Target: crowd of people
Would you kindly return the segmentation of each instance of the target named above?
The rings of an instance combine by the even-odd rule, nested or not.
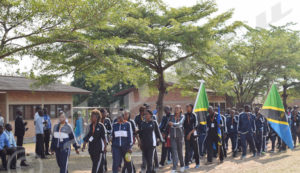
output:
[[[36,155],[44,160],[47,156],[55,153],[57,162],[61,173],[67,172],[68,168],[68,160],[70,153],[72,143],[78,155],[80,147],[83,152],[88,144],[88,152],[92,161],[92,173],[100,173],[108,171],[107,162],[107,146],[111,144],[112,160],[112,173],[125,172],[136,172],[136,166],[131,159],[131,155],[133,151],[133,146],[136,144],[142,152],[142,157],[141,172],[152,173],[157,171],[159,167],[163,167],[167,164],[172,164],[172,172],[176,172],[178,167],[181,173],[190,168],[190,163],[195,162],[195,168],[200,168],[200,159],[206,159],[205,165],[213,164],[213,159],[218,158],[220,165],[230,152],[234,158],[239,155],[242,160],[246,157],[248,151],[252,152],[252,157],[262,156],[267,152],[275,152],[276,147],[279,151],[283,151],[287,149],[286,145],[269,125],[266,119],[259,112],[260,108],[256,107],[252,110],[250,106],[246,105],[243,109],[238,110],[235,108],[226,109],[225,114],[219,114],[218,109],[210,106],[207,111],[206,123],[200,123],[196,114],[193,113],[193,104],[187,104],[184,111],[180,105],[174,106],[174,112],[171,106],[164,106],[164,115],[159,124],[155,115],[156,111],[151,111],[147,104],[139,108],[139,114],[132,118],[130,111],[124,110],[113,120],[109,117],[107,109],[93,110],[90,116],[90,123],[84,134],[83,120],[80,113],[75,122],[75,131],[68,122],[64,112],[59,112],[59,122],[52,127],[51,120],[46,109],[36,108],[36,113],[34,118],[36,137]],[[0,124],[0,153],[4,169],[7,169],[7,155],[10,156],[10,169],[16,169],[16,159],[21,159],[21,166],[27,166],[23,141],[27,123],[23,121],[22,112],[17,111],[17,116],[15,122],[15,134],[12,133],[12,126],[9,124]],[[286,116],[289,122],[295,147],[298,139],[300,144],[300,114],[296,105],[292,108],[288,108],[286,112]],[[161,152],[160,159],[157,150],[158,145],[161,145]],[[271,146],[269,151],[267,146],[270,141]],[[219,128],[221,132],[221,136],[218,132]],[[16,143],[14,136],[18,139]],[[220,115],[220,121],[217,120]]]
[[[209,107],[205,124],[198,122],[199,117],[193,113],[193,104],[187,104],[184,112],[180,105],[175,106],[174,110],[169,106],[164,107],[164,115],[161,120],[160,124],[158,124],[156,115],[149,108],[147,104],[139,108],[139,114],[132,118],[130,112],[125,110],[112,121],[107,115],[107,111],[104,109],[91,111],[91,123],[87,134],[84,138],[84,144],[82,150],[84,151],[87,142],[93,165],[92,173],[107,172],[106,148],[111,142],[113,160],[112,173],[123,172],[136,172],[136,168],[131,159],[132,148],[135,143],[141,149],[142,157],[141,172],[152,173],[157,171],[159,167],[163,167],[167,164],[172,164],[172,172],[176,172],[179,165],[180,173],[190,168],[190,163],[195,162],[196,164],[195,168],[200,168],[200,160],[206,158],[205,164],[209,165],[213,163],[213,158],[219,158],[219,163],[222,163],[225,158],[229,157],[227,153],[232,153],[232,157],[236,157],[239,155],[242,160],[246,158],[247,152],[249,147],[253,157],[262,156],[268,151],[268,143],[271,142],[270,154],[275,152],[276,146],[279,151],[285,151],[287,147],[277,134],[269,125],[266,119],[259,112],[260,108],[256,107],[252,110],[248,105],[238,111],[236,108],[226,109],[224,115],[220,114],[220,123],[217,122],[218,112],[217,108]],[[289,108],[286,113],[290,125],[296,147],[296,137],[299,141],[300,114],[296,105],[293,109]],[[160,159],[158,156],[157,148],[160,143],[162,148]],[[218,126],[221,130],[221,135],[218,134]]]

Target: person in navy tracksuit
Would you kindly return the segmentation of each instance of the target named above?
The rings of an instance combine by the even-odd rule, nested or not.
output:
[[[113,162],[112,169],[113,173],[118,173],[120,164],[121,164],[122,158],[124,159],[124,166],[123,171],[129,173],[135,172],[133,168],[133,164],[132,161],[128,162],[125,160],[125,156],[127,152],[132,154],[133,138],[133,134],[131,124],[128,122],[124,122],[124,119],[122,115],[117,116],[117,122],[113,124],[112,131],[112,148]]]
[[[256,129],[255,142],[258,155],[262,154],[266,145],[266,133],[268,132],[268,128],[267,121],[259,112],[259,108],[257,106],[255,109],[255,121]]]
[[[71,144],[72,142],[77,154],[79,154],[79,147],[74,134],[73,129],[70,124],[67,123],[65,114],[62,111],[59,115],[59,120],[60,122],[54,126],[53,130],[53,134],[51,146],[51,151],[52,155],[55,151],[57,163],[60,169],[60,173],[67,173],[68,171],[68,158],[70,154],[71,148]]]
[[[155,150],[157,145],[158,147],[157,139],[160,139],[161,142],[164,142],[164,140],[159,129],[157,121],[152,119],[153,113],[149,110],[146,111],[145,121],[141,123],[141,128],[138,132],[140,139],[140,144],[143,154],[144,158],[145,156],[147,168],[146,173],[151,173],[155,172],[154,168],[154,164],[153,161],[155,161]]]
[[[292,123],[291,127],[291,131],[294,144],[295,148],[297,143],[297,137],[300,144],[300,135],[299,131],[300,127],[300,113],[298,111],[298,107],[299,106],[295,105],[293,110],[292,112],[291,119]]]
[[[99,122],[101,118],[100,112],[97,110],[93,110],[91,114],[91,124],[89,125],[89,129],[87,135],[83,138],[84,142],[82,150],[83,153],[87,143],[89,144],[88,149],[93,165],[92,168],[92,173],[101,173],[105,172],[105,166],[104,168],[105,163],[105,159],[104,155],[106,152],[106,143],[107,145],[106,138],[106,131],[105,126],[101,123]]]
[[[250,148],[253,153],[253,157],[257,156],[256,155],[256,152],[254,138],[255,133],[256,129],[255,122],[255,117],[250,111],[250,106],[246,105],[245,108],[245,112],[243,112],[239,115],[238,130],[239,134],[240,134],[242,149],[242,154],[241,159],[243,159],[246,157],[247,147],[247,142],[250,146]]]
[[[268,134],[270,141],[271,139],[271,147],[272,145],[270,153],[274,153],[275,151],[275,144],[277,136],[276,132],[275,132],[271,126],[269,124],[269,136]]]
[[[230,112],[229,116],[226,117],[227,134],[228,138],[229,139],[231,140],[232,148],[233,157],[236,157],[237,153],[238,139],[238,132],[237,128],[238,120],[238,116],[235,115],[235,110],[231,109]]]

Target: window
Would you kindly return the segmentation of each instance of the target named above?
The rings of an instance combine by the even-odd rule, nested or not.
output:
[[[70,116],[70,112],[71,106],[70,104],[62,104],[54,105],[56,104],[52,104],[50,105],[44,105],[44,107],[46,107],[51,118],[57,118],[59,114],[60,111],[63,111],[66,115],[67,116],[69,117]]]

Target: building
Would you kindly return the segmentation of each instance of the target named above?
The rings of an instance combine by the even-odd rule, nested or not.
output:
[[[27,132],[25,137],[30,137],[34,136],[34,129],[33,120],[35,112],[35,108],[38,106],[45,108],[47,108],[48,112],[52,119],[57,118],[59,111],[64,111],[68,117],[72,117],[73,95],[76,94],[89,94],[89,91],[74,87],[57,83],[45,86],[37,87],[32,87],[35,81],[22,77],[0,76],[0,111],[6,122],[10,122],[14,126],[13,122],[15,119],[17,110],[20,110],[23,114],[24,119],[28,122],[29,131]]]
[[[140,106],[141,106],[145,103],[149,104],[150,105],[152,110],[155,109],[158,95],[156,92],[156,94],[147,87],[144,87],[138,88],[133,87],[119,92],[114,95],[117,96],[122,96],[122,100],[111,104],[110,107],[120,107],[120,104],[124,105],[124,108],[130,110],[133,114],[137,114]],[[171,105],[169,106],[173,107],[176,105],[181,105],[183,109],[186,105],[191,103],[194,104],[196,97],[196,96],[191,97],[187,96],[182,96],[182,89],[178,88],[172,88],[172,89],[168,91],[165,95],[164,100],[164,105]],[[215,106],[220,105],[222,111],[224,111],[227,105],[226,104],[226,97],[224,96],[219,96],[215,94],[212,90],[206,89],[208,97],[209,102],[211,106]],[[198,88],[196,88],[192,91],[196,93],[198,92]],[[168,83],[169,87],[173,83]]]

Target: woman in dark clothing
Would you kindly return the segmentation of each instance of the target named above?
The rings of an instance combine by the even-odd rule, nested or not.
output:
[[[83,138],[84,142],[82,150],[83,152],[87,143],[89,144],[89,146],[88,150],[93,164],[92,169],[92,173],[101,173],[105,172],[104,167],[104,162],[105,164],[104,157],[105,159],[104,154],[106,151],[106,130],[103,124],[98,121],[101,119],[101,113],[97,110],[93,110],[91,114],[91,123],[89,127],[89,131],[87,135]]]
[[[147,168],[147,169],[146,173],[152,173],[156,171],[154,171],[154,167],[153,160],[154,162],[155,151],[157,144],[157,139],[160,139],[161,142],[164,142],[160,131],[158,125],[156,121],[152,119],[153,113],[149,110],[146,111],[145,121],[141,123],[141,128],[138,132],[140,137],[140,145],[144,156],[146,160]]]

